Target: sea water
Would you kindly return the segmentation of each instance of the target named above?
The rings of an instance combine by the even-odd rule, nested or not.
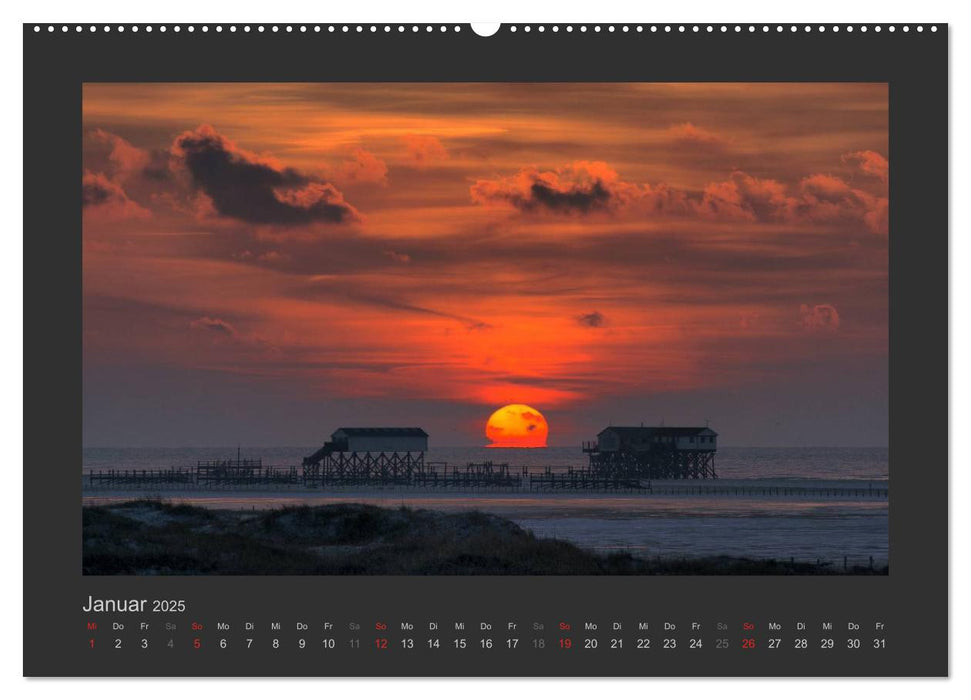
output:
[[[85,492],[84,504],[105,503],[152,495],[214,508],[257,509],[287,505],[359,502],[388,507],[406,506],[447,511],[483,510],[507,517],[540,536],[561,538],[598,551],[627,551],[638,556],[685,557],[722,555],[832,562],[840,567],[845,557],[849,564],[888,563],[888,498],[818,495],[782,496],[590,493],[470,493],[360,489],[338,493],[289,491],[185,492],[109,491]],[[715,459],[719,485],[878,489],[888,488],[889,464],[887,448],[760,448],[721,447]],[[236,458],[237,447],[209,448],[84,448],[82,469],[158,469],[193,466],[200,460]],[[429,449],[425,459],[461,467],[470,462],[506,463],[534,471],[550,466],[555,472],[586,466],[587,458],[576,446],[534,449],[446,448]],[[241,448],[242,458],[262,458],[265,466],[297,466],[314,448],[306,447]]]

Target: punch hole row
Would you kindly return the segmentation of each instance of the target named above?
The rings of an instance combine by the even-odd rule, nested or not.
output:
[[[169,32],[262,33],[380,33],[459,33],[463,28],[459,25],[303,25],[234,25],[34,25],[33,32],[39,33],[45,30],[49,33],[82,33]],[[597,33],[603,32],[672,33],[766,33],[775,32],[804,33],[877,32],[924,32],[925,25],[728,25],[641,25],[510,25],[506,28],[512,33],[521,32],[554,33],[564,32]],[[938,31],[938,25],[929,25],[925,28],[933,33]]]
[[[250,25],[46,25],[46,32],[105,33],[146,32],[203,33],[241,32],[246,33],[309,33],[334,32],[349,33],[408,32],[417,33],[422,32],[459,33],[463,28],[459,25],[287,25]],[[34,25],[33,32],[38,33],[44,30],[43,25]]]
[[[934,25],[775,25],[733,25],[729,24],[711,25],[673,25],[669,24],[657,25],[642,25],[510,25],[507,30],[513,33],[520,31],[528,33],[534,31],[543,33],[548,30],[554,32],[564,31],[569,33],[577,31],[581,33],[619,32],[684,33],[754,33],[785,32],[824,33],[828,32],[837,33],[844,31],[850,33],[857,31],[865,33],[869,31],[878,32],[885,31],[894,32],[898,30],[906,33],[911,31],[924,32],[925,28],[932,32],[938,32],[938,26]]]

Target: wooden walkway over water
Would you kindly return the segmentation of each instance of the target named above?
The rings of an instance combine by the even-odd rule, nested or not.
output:
[[[299,467],[271,467],[255,461],[241,467],[215,463],[201,463],[194,467],[174,467],[166,469],[109,469],[88,471],[81,476],[84,490],[221,491],[254,490],[292,490],[339,493],[348,489],[413,490],[511,493],[568,492],[630,493],[657,496],[710,496],[857,499],[887,500],[890,496],[887,486],[831,486],[765,485],[711,482],[701,483],[691,480],[654,482],[642,479],[602,476],[587,470],[554,471],[549,467],[533,470],[486,463],[450,467],[442,463],[430,463],[412,474],[390,476],[321,474],[311,478]]]

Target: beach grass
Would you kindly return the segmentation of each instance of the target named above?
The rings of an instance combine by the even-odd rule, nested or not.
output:
[[[541,538],[500,516],[482,512],[446,513],[427,509],[389,508],[358,504],[284,507],[273,510],[251,511],[216,510],[150,499],[143,499],[105,506],[83,507],[83,572],[92,575],[275,575],[294,574],[321,575],[779,575],[886,574],[886,567],[840,567],[819,563],[727,557],[679,558],[643,558],[622,552],[599,554],[562,540]]]

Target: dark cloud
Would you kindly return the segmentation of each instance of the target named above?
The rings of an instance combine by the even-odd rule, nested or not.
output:
[[[534,182],[530,189],[531,198],[524,200],[521,204],[523,208],[545,207],[554,211],[575,211],[586,213],[592,210],[606,208],[611,195],[602,182],[598,181],[585,185],[575,185],[565,190],[560,190],[541,182]]]
[[[196,187],[208,195],[217,213],[255,224],[299,225],[314,223],[341,223],[355,220],[358,216],[354,208],[344,200],[343,195],[331,184],[289,168],[281,168],[239,148],[208,125],[203,125],[194,130],[183,133],[174,141],[173,154],[184,166]]]
[[[592,328],[599,328],[604,326],[605,322],[605,317],[599,311],[592,311],[594,312],[580,315],[576,317],[577,322],[581,325]]]
[[[525,421],[530,422],[544,422],[545,419],[540,415],[531,411],[526,410],[521,412],[521,416]],[[533,429],[536,425],[532,425],[529,429]]]
[[[189,326],[194,329],[210,331],[232,337],[236,337],[238,333],[235,327],[228,322],[221,319],[206,316],[190,321]]]
[[[82,185],[82,207],[95,206],[107,203],[113,198],[118,196],[117,192],[118,188],[108,181],[103,175],[92,173],[86,173],[83,178]]]
[[[527,168],[512,176],[493,180],[479,180],[471,188],[471,194],[474,201],[481,204],[505,204],[525,212],[548,212],[560,214],[583,214],[610,209],[624,201],[629,185],[619,181],[616,172],[604,163],[577,161],[560,170],[550,171],[540,171],[535,168]]]
[[[144,218],[149,217],[149,212],[130,199],[122,186],[104,174],[87,171],[83,174],[82,183],[82,209],[106,220],[111,219]]]

